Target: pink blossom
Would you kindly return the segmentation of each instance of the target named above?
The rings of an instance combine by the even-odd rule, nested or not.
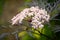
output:
[[[35,7],[33,6],[29,8],[26,8],[23,10],[18,14],[11,19],[12,23],[12,25],[13,25],[19,22],[20,23],[22,23],[23,19],[27,17],[28,16],[33,16],[31,20],[33,21],[29,22],[32,24],[32,27],[37,28],[43,28],[44,26],[44,24],[42,23],[48,22],[50,18],[50,15],[46,13],[48,12],[46,10],[41,8],[40,10],[38,6]]]

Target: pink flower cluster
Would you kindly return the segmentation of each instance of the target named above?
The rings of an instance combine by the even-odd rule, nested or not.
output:
[[[12,25],[17,24],[17,23],[22,23],[22,21],[24,18],[28,16],[33,16],[32,18],[32,22],[31,23],[33,28],[34,27],[34,28],[43,28],[44,27],[43,23],[48,22],[50,18],[50,15],[49,14],[47,14],[47,11],[44,9],[41,8],[39,9],[39,7],[37,6],[35,7],[34,6],[30,8],[26,8],[18,14],[15,16],[11,20],[12,21]],[[33,15],[34,15],[34,16]]]

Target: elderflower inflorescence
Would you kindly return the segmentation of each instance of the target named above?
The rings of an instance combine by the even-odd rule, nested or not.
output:
[[[46,10],[41,8],[40,10],[38,6],[35,7],[27,8],[22,11],[11,19],[12,23],[12,25],[19,23],[22,23],[22,20],[28,16],[33,16],[31,20],[33,20],[29,23],[31,23],[33,28],[43,28],[44,27],[43,23],[48,22],[50,17],[49,14],[48,15]]]

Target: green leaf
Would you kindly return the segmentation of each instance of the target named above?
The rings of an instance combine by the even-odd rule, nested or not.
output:
[[[45,36],[41,36],[39,40],[46,40],[46,37]]]
[[[28,35],[30,34],[26,33],[22,38],[22,40],[35,40],[35,39]]]
[[[42,33],[50,37],[52,37],[52,31],[50,27],[47,26],[49,25],[45,25]]]
[[[23,31],[19,33],[18,32],[18,37],[21,37],[25,35],[26,33],[27,32]]]

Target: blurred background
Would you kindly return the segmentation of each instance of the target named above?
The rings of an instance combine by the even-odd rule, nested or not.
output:
[[[33,6],[39,6],[39,7],[47,10],[51,17],[50,20],[50,24],[48,25],[52,26],[49,28],[51,28],[49,33],[47,30],[48,30],[46,27],[46,32],[48,33],[45,33],[49,35],[47,36],[51,36],[52,34],[51,33],[51,29],[54,36],[52,36],[54,40],[59,40],[60,40],[60,0],[0,0],[0,40],[38,40],[40,39],[38,39],[40,37],[37,37],[37,39],[36,39],[29,36],[26,36],[26,35],[27,35],[26,32],[25,31],[23,32],[20,30],[25,29],[27,28],[25,26],[21,26],[21,27],[17,25],[13,26],[9,23],[12,17],[19,13],[21,11],[25,8]],[[23,38],[24,36],[23,35],[26,34],[24,39]],[[46,39],[41,39],[41,40],[45,40]],[[27,39],[29,37],[31,38]],[[19,31],[18,32],[18,30],[19,30]],[[10,33],[11,33],[11,34],[10,35]],[[42,36],[42,38],[43,38],[43,37]],[[57,39],[55,39],[55,38],[56,38]]]

